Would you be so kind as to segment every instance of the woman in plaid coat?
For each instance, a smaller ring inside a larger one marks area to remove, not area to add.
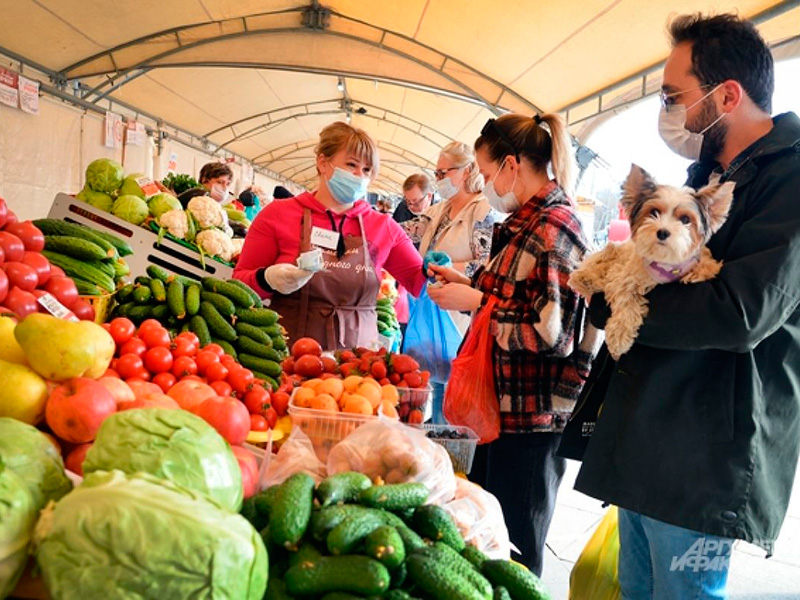
[[[574,164],[572,145],[560,116],[549,114],[532,118],[512,114],[489,120],[475,144],[476,160],[487,183],[483,193],[494,209],[510,214],[504,222],[495,226],[490,261],[470,279],[452,269],[430,267],[445,286],[429,289],[430,296],[442,309],[473,311],[484,305],[491,295],[498,299],[491,318],[491,333],[494,337],[493,360],[496,390],[501,412],[501,436],[494,442],[477,448],[471,479],[499,497],[512,540],[522,554],[520,560],[539,576],[542,570],[544,543],[554,509],[558,487],[565,469],[565,460],[555,456],[562,431],[579,394],[590,363],[590,354],[583,346],[573,353],[579,297],[567,286],[567,280],[587,252],[587,245],[574,205],[569,195]]]

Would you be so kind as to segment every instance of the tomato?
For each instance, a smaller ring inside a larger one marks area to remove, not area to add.
[[[163,391],[165,394],[177,381],[176,377],[171,373],[167,372],[161,372],[152,379],[153,383],[157,384]]]
[[[120,356],[116,364],[116,370],[122,379],[137,378],[144,369],[144,364],[142,358],[138,354],[128,353]]]
[[[74,282],[68,277],[56,275],[51,275],[44,288],[47,292],[53,295],[61,304],[70,309],[74,305],[78,298],[78,292]]]
[[[168,372],[173,367],[173,357],[168,347],[157,346],[148,349],[143,358],[146,369],[155,374]]]
[[[326,356],[320,358],[323,365],[323,369],[325,373],[336,374],[338,370],[338,364],[333,358]]]
[[[317,378],[323,373],[323,364],[319,356],[311,354],[307,354],[295,359],[294,373],[303,377],[310,378]]]
[[[45,241],[44,236],[41,231],[30,221],[26,221],[6,225],[4,231],[17,236],[23,243],[25,250],[36,252],[40,252],[44,249]]]
[[[210,385],[219,396],[223,397],[232,396],[233,390],[230,384],[224,381],[213,381]]]
[[[26,251],[21,262],[31,267],[36,271],[38,278],[37,287],[42,287],[48,281],[51,276],[51,266],[47,258],[38,252]]]
[[[246,393],[255,379],[253,374],[250,370],[243,368],[231,369],[227,380],[233,389],[238,394],[242,395]]]
[[[250,430],[250,421],[249,412],[242,402],[233,398],[217,398],[206,399],[194,412],[215,428],[230,444],[237,445],[241,444],[245,441]]]
[[[267,420],[268,426],[271,429],[275,428],[277,421],[278,415],[274,408],[269,408],[265,411],[264,416]]]
[[[119,379],[121,379],[119,375],[114,369],[110,367],[103,374],[101,378],[108,377]]]
[[[9,286],[8,283],[8,279],[4,271],[0,268],[0,304],[4,301],[8,293]]]
[[[193,357],[197,352],[197,347],[187,338],[181,338],[178,336],[171,342],[170,347],[172,354],[175,358],[183,356]]]
[[[9,211],[6,203],[4,199],[0,196],[0,228],[4,227],[8,219],[8,215]]]
[[[141,336],[146,331],[153,329],[160,329],[164,327],[157,319],[149,318],[142,322],[139,327],[139,335]]]
[[[176,378],[181,379],[189,375],[196,375],[198,370],[197,364],[193,358],[186,356],[179,356],[174,361],[172,367],[171,372]]]
[[[250,414],[250,427],[251,431],[265,431],[269,429],[268,423],[264,416],[257,414]]]
[[[13,286],[8,292],[4,301],[4,306],[14,312],[18,317],[23,318],[28,315],[38,311],[39,306],[35,296],[29,292]]]
[[[225,354],[220,358],[220,362],[226,367],[230,370],[234,368],[239,366],[239,364],[230,354]]]
[[[195,347],[195,348],[199,350],[200,345],[198,336],[191,331],[187,331],[179,334],[175,339],[185,339],[191,342]]]
[[[272,407],[280,417],[286,415],[289,402],[290,398],[289,394],[283,391],[279,391],[271,393],[271,401]]]
[[[139,356],[143,356],[147,349],[146,344],[138,337],[133,337],[123,344],[119,349],[118,355],[121,356],[127,354],[135,354]]]
[[[205,371],[205,375],[209,382],[224,381],[228,377],[229,371],[222,363],[218,362],[209,364]]]
[[[148,348],[163,347],[168,350],[171,342],[168,330],[159,324],[158,328],[153,327],[143,330],[140,328],[139,334],[141,338],[145,343]]]
[[[296,360],[304,355],[311,355],[319,357],[322,353],[322,347],[317,341],[312,338],[304,337],[306,338],[301,338],[295,341],[291,348],[291,353],[294,359]]]
[[[0,248],[2,248],[4,252],[5,260],[15,262],[21,261],[24,256],[25,246],[20,238],[7,231],[0,231]]]
[[[205,375],[209,366],[220,362],[219,356],[213,352],[207,351],[205,349],[196,355],[195,360],[197,364],[198,373],[201,375]]]
[[[123,344],[133,338],[136,328],[132,321],[123,317],[117,317],[110,322],[110,333],[115,342],[118,346]]]
[[[211,352],[217,355],[220,359],[225,356],[225,352],[223,348],[219,345],[215,343],[211,343],[203,347],[203,351]]]
[[[294,359],[291,357],[287,357],[289,358],[284,359],[282,363],[281,362],[282,371],[287,374],[290,375],[294,374]]]
[[[267,409],[271,407],[271,402],[270,393],[262,387],[256,386],[246,393],[244,397],[244,403],[250,413],[255,414],[263,414]]]
[[[92,305],[86,300],[80,297],[73,305],[71,310],[80,320],[91,321],[95,320],[96,313]]]
[[[51,264],[50,270],[51,272],[51,277],[59,276],[60,277],[66,277],[66,273],[61,268]]]

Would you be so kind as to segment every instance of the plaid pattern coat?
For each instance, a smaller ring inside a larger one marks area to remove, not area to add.
[[[576,351],[574,345],[579,298],[567,285],[568,278],[587,252],[587,244],[573,204],[561,187],[551,181],[503,223],[495,226],[492,259],[473,277],[473,285],[484,292],[484,303],[490,294],[500,299],[493,310],[490,328],[495,340],[493,359],[496,389],[501,411],[501,432],[506,433],[557,432],[562,430],[575,404],[589,370],[594,342],[587,334]]]

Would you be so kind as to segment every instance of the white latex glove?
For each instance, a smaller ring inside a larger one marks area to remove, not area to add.
[[[282,294],[287,295],[292,293],[303,287],[312,277],[314,273],[309,271],[303,270],[292,264],[286,263],[282,263],[273,265],[267,268],[264,273],[265,280],[273,289]]]

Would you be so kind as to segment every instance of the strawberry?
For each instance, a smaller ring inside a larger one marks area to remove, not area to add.
[[[391,373],[388,377],[389,380],[391,384],[396,385],[397,385],[401,382],[402,378],[399,374],[395,373]]]
[[[422,378],[420,372],[410,372],[412,373],[407,373],[403,376],[403,380],[407,383],[409,388],[418,388],[422,387]]]
[[[425,387],[428,385],[430,378],[430,372],[426,370],[427,371],[421,371],[420,375],[422,379],[422,386],[420,387]]]
[[[402,354],[397,354],[392,357],[391,365],[393,372],[403,375],[420,369],[419,363],[410,356]]]
[[[378,359],[372,363],[370,371],[372,375],[376,380],[380,380],[386,378],[387,374],[387,369],[385,364],[382,359]]]

